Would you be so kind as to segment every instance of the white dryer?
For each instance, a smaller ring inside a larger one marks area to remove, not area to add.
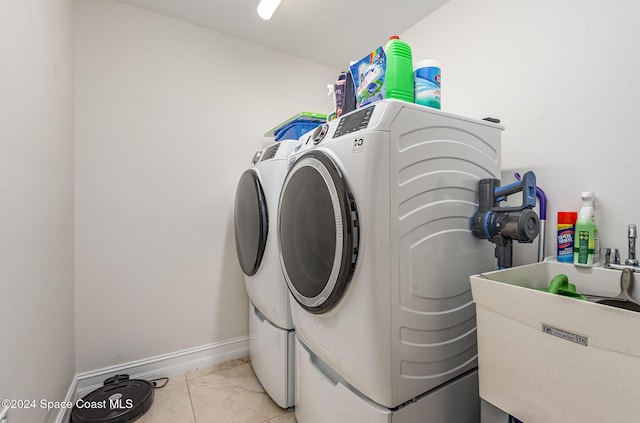
[[[249,331],[249,353],[251,363],[256,375],[266,391],[278,405],[284,408],[292,407],[294,400],[294,329],[291,315],[289,295],[280,264],[276,232],[277,207],[282,185],[288,169],[288,158],[298,141],[283,140],[270,145],[255,155],[252,166],[242,174],[237,186],[234,213],[234,221],[237,257],[245,277],[245,285],[250,300]]]
[[[500,177],[500,126],[401,101],[385,100],[348,114],[316,130],[290,158],[291,164],[280,197],[278,235],[283,270],[292,298],[292,312],[298,344],[296,348],[296,417],[300,423],[329,422],[423,422],[427,414],[430,422],[479,422],[475,312],[468,276],[495,268],[492,245],[473,237],[468,223],[477,206],[477,180]]]

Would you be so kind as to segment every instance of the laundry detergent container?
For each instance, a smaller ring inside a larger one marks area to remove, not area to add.
[[[640,313],[548,293],[543,291],[556,274],[565,274],[580,294],[613,297],[620,293],[620,271],[601,268],[581,268],[553,261],[546,262],[470,276],[473,299],[476,304],[480,397],[526,423],[623,422],[640,421]],[[637,286],[631,293],[634,298],[640,298],[640,277]]]

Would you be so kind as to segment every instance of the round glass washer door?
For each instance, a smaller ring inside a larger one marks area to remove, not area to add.
[[[252,168],[243,173],[239,181],[236,192],[234,211],[234,219],[236,250],[238,259],[243,272],[248,276],[252,276],[256,274],[260,266],[266,246],[268,231],[268,216],[265,196],[257,174]]]
[[[349,190],[342,174],[331,159],[321,151],[314,151],[301,156],[293,165],[286,176],[280,197],[278,231],[281,263],[287,284],[296,301],[306,310],[313,313],[322,313],[328,311],[340,300],[353,274],[358,254],[359,226],[355,201]]]

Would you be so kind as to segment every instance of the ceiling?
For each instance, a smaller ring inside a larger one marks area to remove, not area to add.
[[[350,60],[359,60],[375,48],[385,44],[389,36],[402,33],[448,1],[447,0],[283,0],[270,21],[264,21],[255,13],[259,0],[119,0],[125,3],[207,28],[287,53],[312,60],[330,67],[341,69],[346,67]]]

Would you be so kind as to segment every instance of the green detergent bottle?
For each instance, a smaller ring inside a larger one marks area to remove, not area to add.
[[[595,192],[582,192],[582,199],[583,203],[578,215],[575,228],[574,258],[573,263],[577,266],[584,266],[591,267],[600,265],[600,258],[599,235],[594,216],[594,210]]]
[[[414,86],[413,69],[412,52],[410,46],[405,42],[400,40],[398,36],[391,36],[385,46],[384,51],[386,57],[385,84],[385,98],[390,99],[398,99],[414,103]]]

